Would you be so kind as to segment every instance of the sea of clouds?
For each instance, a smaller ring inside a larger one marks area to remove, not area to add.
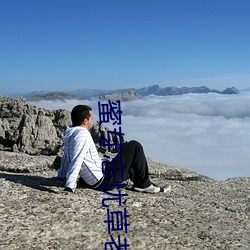
[[[186,168],[193,170],[217,180],[223,180],[233,177],[250,176],[250,92],[243,92],[239,95],[203,94],[191,94],[175,96],[157,96],[151,95],[137,100],[121,103],[122,117],[122,121],[121,128],[127,140],[135,139],[141,142],[144,147],[146,155],[155,159],[159,162]],[[32,103],[43,108],[53,109],[64,108],[70,111],[76,104],[85,104],[91,106],[93,109],[96,121],[99,121],[98,100],[73,100],[69,101],[41,101]],[[112,124],[107,126],[112,130]]]

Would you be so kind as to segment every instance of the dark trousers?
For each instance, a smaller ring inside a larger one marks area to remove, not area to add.
[[[106,163],[104,172],[105,172],[104,180],[102,182],[99,187],[99,189],[103,188],[107,190],[116,187],[101,187],[101,185],[113,185],[123,181],[129,179],[133,182],[135,187],[141,188],[145,188],[150,186],[151,182],[149,176],[148,166],[142,145],[138,141],[132,140],[126,144],[122,147],[122,151],[113,158],[111,162]]]

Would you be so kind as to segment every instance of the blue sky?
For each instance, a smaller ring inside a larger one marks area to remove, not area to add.
[[[80,88],[103,88],[107,89],[133,87],[140,87],[158,84],[163,87],[168,86],[197,86],[206,85],[211,88],[222,89],[228,86],[234,86],[240,89],[250,88],[250,1],[246,0],[113,0],[35,0],[0,0],[0,94],[30,91],[61,90],[74,90]]]

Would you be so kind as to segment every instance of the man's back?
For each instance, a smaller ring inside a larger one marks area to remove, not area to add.
[[[67,179],[66,186],[73,189],[75,188],[79,173],[81,177],[88,185],[94,185],[103,177],[102,168],[102,162],[99,156],[95,145],[90,133],[86,128],[79,126],[73,127],[67,127],[64,137],[64,156],[63,154],[61,165],[58,173],[58,177],[62,178],[62,174],[66,174],[65,173],[67,169]]]

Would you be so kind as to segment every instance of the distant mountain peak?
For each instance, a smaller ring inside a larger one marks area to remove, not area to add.
[[[221,93],[226,94],[238,94],[241,92],[239,90],[234,87],[229,87],[227,88]]]
[[[151,86],[138,89],[131,89],[134,91],[139,94],[139,95],[144,96],[152,94],[161,96],[172,95],[179,95],[193,93],[199,94],[204,93],[210,93],[231,94],[239,94],[239,90],[233,87],[232,88],[228,88],[226,89],[222,92],[216,90],[212,90],[205,86],[197,87],[179,87],[173,86],[162,88],[158,85],[153,85]]]
[[[27,99],[30,101],[34,101],[49,100],[59,100],[76,99],[81,99],[77,96],[66,92],[59,92],[55,91],[55,92],[44,93],[40,94],[36,94]]]
[[[201,94],[213,93],[224,94],[238,94],[241,92],[237,88],[233,87],[229,87],[222,91],[218,91],[214,89],[212,90],[206,86],[194,87],[179,87],[175,86],[165,87],[161,87],[157,84],[146,87],[138,88],[116,89],[117,90],[96,89],[79,89],[74,91],[64,92],[57,91],[51,92],[41,93],[34,92],[24,96],[30,101],[51,100],[79,99],[87,99],[98,98],[102,100],[115,100],[113,99],[125,100],[127,101],[137,99],[144,96],[151,95],[151,94],[160,96],[175,95],[190,94],[188,93]]]
[[[140,98],[140,95],[135,92],[131,90],[124,90],[119,93],[115,93],[106,95],[100,97],[99,99],[103,101],[112,100],[110,101],[117,100],[126,101],[135,100]]]

